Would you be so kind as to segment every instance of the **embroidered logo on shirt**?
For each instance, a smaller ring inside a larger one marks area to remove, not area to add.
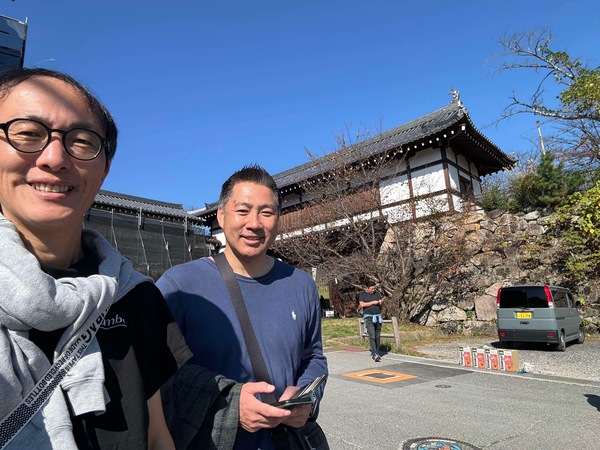
[[[297,317],[297,316],[294,310],[292,310],[291,315],[292,319],[295,321]]]
[[[122,326],[126,327],[127,326],[125,320],[117,314],[114,317],[110,318],[106,318],[103,320],[100,328],[105,329],[110,329]]]

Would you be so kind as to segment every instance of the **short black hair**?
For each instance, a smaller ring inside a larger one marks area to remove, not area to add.
[[[219,200],[219,206],[223,211],[227,202],[231,197],[234,186],[239,183],[246,182],[253,183],[267,187],[273,192],[274,199],[277,205],[278,212],[280,208],[280,204],[279,191],[276,183],[272,176],[263,168],[256,164],[245,166],[233,174],[223,183]]]
[[[34,77],[48,77],[60,80],[71,86],[81,94],[82,98],[89,108],[91,112],[99,121],[104,129],[104,138],[106,142],[105,149],[108,164],[114,156],[116,151],[118,130],[112,116],[105,106],[85,87],[79,82],[72,77],[64,73],[44,68],[18,68],[0,72],[0,100],[7,96],[14,87],[27,80]]]

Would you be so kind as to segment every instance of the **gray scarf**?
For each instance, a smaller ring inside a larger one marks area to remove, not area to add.
[[[0,214],[0,398],[0,419],[4,418],[27,396],[42,377],[50,383],[53,374],[46,374],[52,365],[42,351],[28,339],[30,329],[49,331],[66,328],[55,349],[54,359],[81,341],[86,330],[96,322],[100,322],[106,310],[136,285],[149,279],[134,271],[130,262],[124,258],[99,234],[90,230],[83,230],[82,244],[95,254],[100,262],[99,274],[84,278],[63,278],[56,280],[42,271],[36,258],[24,246],[14,225]],[[51,396],[29,423],[12,441],[7,448],[47,448],[76,449],[69,413],[62,390],[66,393],[75,416],[90,412],[102,414],[109,399],[104,388],[104,372],[99,344],[94,336],[78,361]]]

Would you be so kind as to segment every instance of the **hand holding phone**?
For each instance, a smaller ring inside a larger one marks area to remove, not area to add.
[[[297,390],[295,394],[290,398],[286,400],[271,403],[272,406],[283,408],[292,408],[296,406],[310,404],[314,401],[316,394],[316,389],[324,383],[327,377],[326,375],[321,375],[314,380],[310,383],[304,386]]]

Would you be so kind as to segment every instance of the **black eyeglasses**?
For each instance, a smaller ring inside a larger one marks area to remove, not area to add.
[[[105,140],[97,133],[91,130],[80,128],[75,128],[68,130],[52,129],[37,120],[29,119],[16,118],[0,125],[6,136],[8,143],[17,150],[24,153],[35,153],[40,152],[46,148],[50,143],[53,131],[62,133],[62,142],[65,149],[70,156],[79,160],[91,160],[97,157],[103,149],[105,145]]]

